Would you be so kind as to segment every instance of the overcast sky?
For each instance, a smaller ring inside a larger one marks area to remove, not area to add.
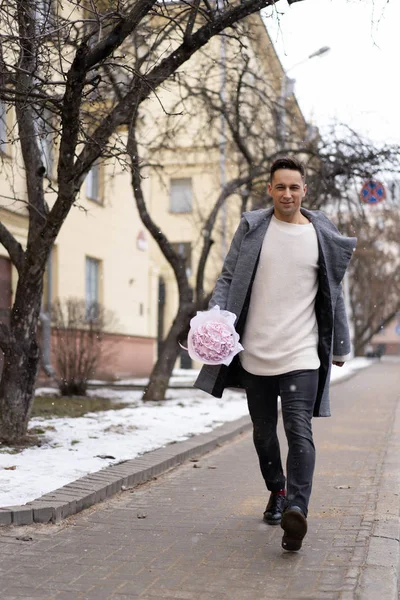
[[[268,12],[273,16],[266,21],[268,29],[288,76],[296,79],[296,95],[306,118],[323,129],[334,119],[347,123],[375,141],[387,141],[400,143],[399,88],[399,57],[400,0],[304,0],[289,7],[286,0],[281,0]],[[293,69],[291,67],[324,45],[332,49],[324,56],[311,59]]]

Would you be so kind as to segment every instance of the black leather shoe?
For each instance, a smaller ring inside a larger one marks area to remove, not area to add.
[[[286,501],[286,497],[278,493],[271,493],[266,509],[263,514],[263,520],[267,523],[271,525],[278,525],[281,523],[282,513],[285,507]]]
[[[302,510],[297,506],[289,506],[283,513],[281,521],[281,526],[284,531],[284,534],[282,540],[282,549],[293,552],[300,550],[302,546],[302,541],[307,532],[307,520]]]

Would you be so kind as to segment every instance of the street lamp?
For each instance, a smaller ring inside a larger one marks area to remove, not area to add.
[[[279,139],[281,148],[283,148],[285,144],[286,130],[286,99],[291,96],[294,92],[295,79],[288,77],[287,74],[294,69],[312,59],[326,54],[330,51],[330,47],[326,46],[323,46],[302,60],[283,72],[279,104]]]

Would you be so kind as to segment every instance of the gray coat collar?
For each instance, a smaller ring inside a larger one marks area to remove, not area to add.
[[[355,249],[357,240],[356,238],[349,238],[340,234],[336,227],[328,218],[325,214],[319,211],[312,211],[302,208],[301,209],[302,214],[306,216],[313,225],[316,232],[319,244],[320,265],[326,273],[326,275],[331,292],[343,279],[346,269]],[[273,208],[245,212],[243,216],[249,222],[251,237],[256,236],[259,241],[257,253],[261,249],[262,241],[267,230],[273,213]]]
[[[258,227],[264,220],[271,218],[274,211],[273,207],[265,209],[261,209],[250,211],[243,213],[244,218],[247,220],[250,226],[250,229],[254,229]],[[327,221],[330,223],[329,219],[320,211],[313,211],[306,209],[302,207],[300,212],[309,219],[313,224],[317,221]]]
[[[337,244],[351,257],[356,245],[356,238],[349,238],[344,236],[338,231],[336,227],[328,218],[325,214],[320,211],[312,211],[301,207],[302,214],[308,218],[313,225],[319,237],[323,236],[327,240],[331,240]],[[266,209],[262,209],[245,212],[243,215],[249,224],[251,231],[257,228],[266,221],[268,225],[273,213],[273,207]]]

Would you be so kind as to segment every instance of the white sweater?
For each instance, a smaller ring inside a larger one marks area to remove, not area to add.
[[[318,329],[315,312],[315,300],[318,288],[318,240],[312,224],[291,224],[279,220],[273,215],[263,242],[258,266],[253,285],[248,314],[242,342],[244,349],[240,355],[241,362],[245,370],[256,375],[278,375],[295,370],[318,369],[320,365],[317,349],[318,343]]]

